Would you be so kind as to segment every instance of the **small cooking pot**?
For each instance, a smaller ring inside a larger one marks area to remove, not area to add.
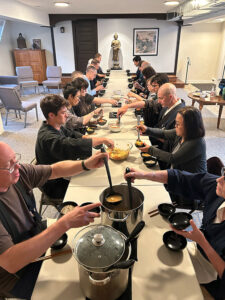
[[[86,227],[77,233],[73,241],[73,253],[78,263],[81,288],[85,296],[93,300],[114,300],[121,296],[127,287],[129,274],[129,268],[134,264],[134,260],[130,259],[131,249],[130,241],[141,231],[144,226],[144,222],[140,222],[128,239],[126,236],[109,226],[99,225],[94,225]]]
[[[122,201],[116,205],[114,205],[106,201],[106,197],[110,191],[109,187],[102,192],[100,196],[100,202],[102,203],[101,210],[102,208],[101,218],[101,222],[105,225],[109,225],[125,234],[127,236],[129,236],[138,223],[143,219],[143,210],[144,196],[142,192],[133,186],[131,187],[133,199],[132,204],[132,208],[131,205],[128,191],[128,187],[125,183],[125,185],[117,185],[113,186],[113,190],[117,193],[122,195],[123,201]]]

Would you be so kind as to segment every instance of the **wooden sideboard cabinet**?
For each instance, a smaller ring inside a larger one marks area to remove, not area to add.
[[[42,83],[42,81],[46,80],[46,66],[47,68],[46,61],[45,50],[41,50],[23,49],[15,49],[14,51],[14,55],[16,66],[31,66],[33,71],[34,79],[35,80],[36,80],[40,83]]]

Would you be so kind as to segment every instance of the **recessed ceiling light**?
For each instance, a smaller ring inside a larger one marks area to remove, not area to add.
[[[179,3],[179,1],[165,1],[164,4],[170,6],[178,5]]]
[[[60,7],[65,7],[69,6],[69,3],[67,2],[55,2],[54,5]]]

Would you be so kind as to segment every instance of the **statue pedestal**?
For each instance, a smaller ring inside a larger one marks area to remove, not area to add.
[[[111,70],[122,70],[122,69],[119,64],[120,63],[113,63],[113,68],[112,66]]]

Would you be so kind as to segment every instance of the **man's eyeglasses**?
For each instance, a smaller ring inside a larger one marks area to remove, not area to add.
[[[11,174],[14,172],[15,168],[15,167],[19,162],[21,159],[21,154],[17,153],[15,153],[15,160],[9,168],[0,168],[0,170],[5,170],[9,172]]]

